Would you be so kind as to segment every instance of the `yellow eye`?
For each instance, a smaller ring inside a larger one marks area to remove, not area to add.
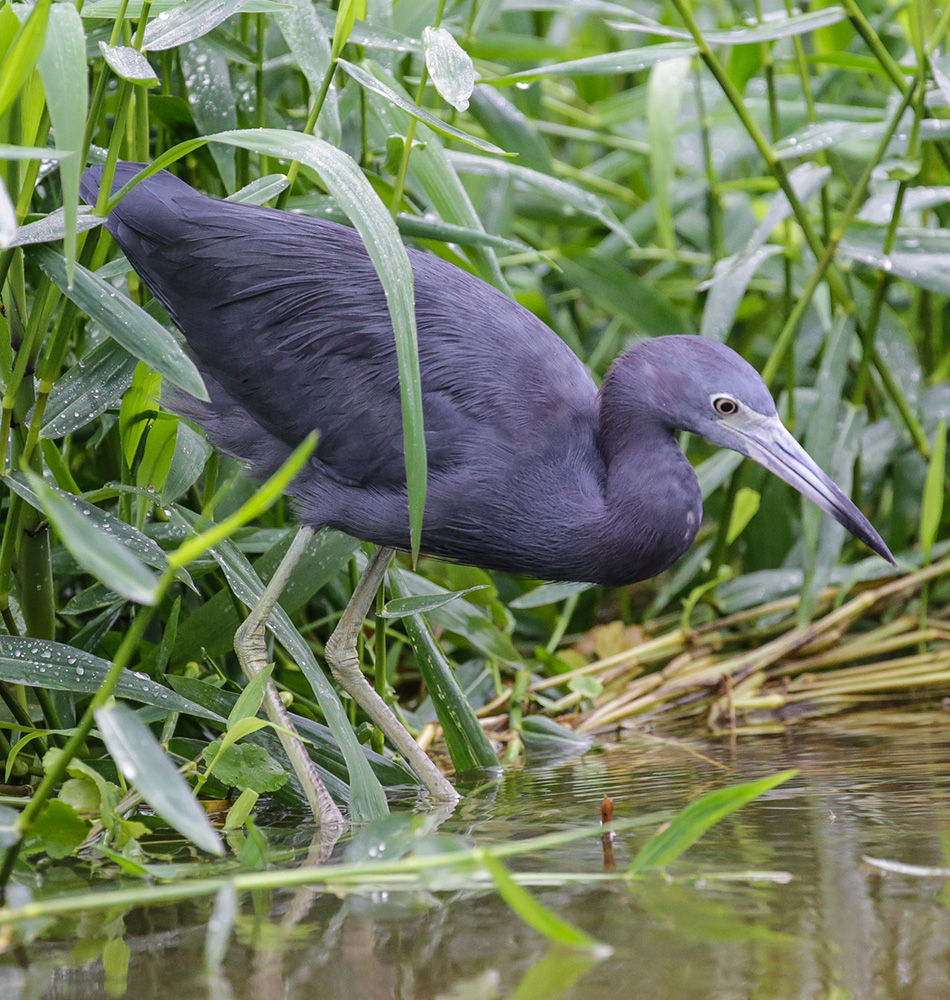
[[[713,407],[719,415],[728,416],[735,414],[738,409],[738,405],[734,399],[726,396],[718,397],[713,400]]]

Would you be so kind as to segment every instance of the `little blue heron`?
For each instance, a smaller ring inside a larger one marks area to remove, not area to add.
[[[761,463],[827,512],[892,564],[889,549],[865,517],[787,431],[759,374],[731,348],[697,336],[666,336],[640,342],[616,360],[599,391],[579,358],[536,316],[485,282],[433,256],[412,249],[429,486],[422,535],[423,552],[454,561],[546,579],[624,585],[655,576],[686,552],[699,529],[703,505],[696,475],[677,442],[677,430],[693,432]],[[184,335],[208,389],[211,402],[177,398],[176,409],[202,424],[219,449],[248,463],[259,476],[273,472],[312,430],[320,432],[316,452],[290,488],[306,525],[235,641],[243,665],[264,663],[263,628],[281,588],[316,528],[330,526],[379,546],[326,648],[333,675],[376,722],[436,796],[453,795],[450,786],[361,675],[355,638],[395,550],[410,548],[400,391],[393,331],[383,287],[357,232],[337,223],[207,197],[165,171],[135,186],[109,215],[107,229]],[[103,169],[93,166],[84,172],[83,197],[94,204]],[[117,169],[116,186],[129,181],[142,165],[122,163]]]

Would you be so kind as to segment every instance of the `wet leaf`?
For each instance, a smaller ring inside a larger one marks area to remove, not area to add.
[[[340,58],[338,65],[363,87],[390,101],[413,118],[421,122],[438,133],[491,153],[504,155],[504,151],[493,143],[471,135],[443,121],[424,109],[411,102],[361,67]]]
[[[444,28],[426,27],[423,33],[423,41],[425,61],[430,77],[441,97],[460,112],[466,111],[475,85],[475,73],[471,58],[461,47],[450,32]]]
[[[73,284],[77,241],[76,225],[80,178],[84,165],[77,154],[82,149],[87,109],[87,89],[76,82],[85,79],[86,71],[85,37],[80,17],[74,5],[56,3],[50,8],[45,44],[38,61],[38,68],[43,84],[56,147],[60,156],[59,172],[61,181],[65,222],[64,250],[66,259],[65,270],[68,284]]]
[[[51,0],[39,0],[17,31],[0,65],[0,117],[4,114],[25,84],[36,67],[38,60],[43,49],[51,6]]]
[[[100,40],[99,47],[104,59],[117,76],[132,82],[150,86],[158,84],[158,77],[146,58],[141,52],[134,48],[126,46],[111,46]]]
[[[509,602],[509,607],[516,609],[525,609],[539,607],[556,603],[591,589],[595,585],[587,583],[558,582],[543,584],[524,593]]]
[[[17,214],[5,185],[0,178],[0,249],[5,249],[12,246],[17,233]]]
[[[213,776],[225,786],[243,789],[250,789],[261,794],[276,791],[287,782],[288,776],[284,768],[261,747],[250,743],[235,743],[224,750],[214,764]],[[221,741],[214,741],[208,745],[203,755],[206,762],[213,762],[221,746]]]
[[[378,615],[384,618],[400,618],[417,614],[423,614],[444,606],[455,600],[475,591],[487,589],[487,585],[478,585],[460,591],[448,592],[436,595],[424,595],[393,599],[387,602],[383,610]]]
[[[152,733],[132,711],[119,704],[95,710],[96,724],[111,756],[124,776],[165,821],[202,849],[212,854],[222,855],[225,849],[191,790]]]
[[[142,46],[143,50],[152,51],[166,50],[183,45],[207,34],[230,17],[247,6],[247,0],[187,0],[163,11],[159,11],[150,21],[145,31]],[[105,5],[96,5],[104,11],[108,9]],[[128,10],[127,17],[137,16]],[[103,14],[90,14],[86,16],[103,16]],[[114,13],[105,16],[115,17]]]
[[[555,76],[580,76],[629,74],[651,67],[664,60],[677,59],[694,55],[699,51],[695,45],[681,42],[668,43],[596,55],[522,71],[486,80],[492,86],[505,86]]]
[[[650,71],[647,92],[647,136],[649,144],[658,235],[660,244],[670,250],[674,250],[673,189],[675,177],[675,149],[678,131],[678,123],[684,87],[691,65],[690,58],[678,58],[657,63]]]
[[[0,635],[0,679],[5,683],[47,688],[53,690],[93,694],[100,689],[111,666],[109,661],[70,645],[37,638]],[[176,712],[214,721],[224,722],[218,714],[154,681],[145,674],[123,670],[115,690],[115,695],[172,712]]]
[[[59,253],[46,246],[34,246],[28,253],[43,269],[57,286],[88,315],[99,323],[106,332],[131,353],[178,387],[201,399],[207,400],[208,396],[196,367],[174,336],[130,299],[120,294],[110,285],[80,265],[76,265],[73,286],[68,285],[65,261]]]
[[[91,521],[85,518],[76,508],[34,473],[28,473],[29,482],[41,505],[69,552],[84,569],[126,599],[145,605],[154,603],[157,596],[158,579],[132,551]]]
[[[761,23],[754,23],[755,19],[749,18],[746,26],[740,26],[727,30],[703,31],[703,37],[709,45],[746,45],[771,41],[804,34],[841,22],[847,15],[841,7],[832,6],[803,13],[790,14],[783,11],[770,11],[761,18]],[[615,30],[643,33],[673,38],[692,39],[690,33],[638,17],[638,21],[647,22],[634,24],[613,21],[609,22]]]

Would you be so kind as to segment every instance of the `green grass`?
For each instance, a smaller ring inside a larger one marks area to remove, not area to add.
[[[950,65],[941,54],[950,18],[923,2],[831,5],[793,14],[709,3],[411,2],[337,5],[297,0],[255,0],[217,24],[200,0],[181,5],[120,0],[28,5],[0,0],[0,382],[0,451],[6,459],[0,522],[0,749],[10,781],[39,786],[22,813],[5,806],[0,846],[26,839],[22,858],[9,851],[2,878],[44,851],[68,855],[92,833],[127,854],[143,835],[134,807],[156,789],[128,787],[108,751],[142,725],[188,780],[231,752],[247,762],[242,811],[264,793],[289,806],[303,802],[293,778],[275,788],[271,763],[284,760],[275,734],[261,728],[214,756],[242,687],[230,640],[247,604],[277,565],[295,530],[288,507],[157,405],[163,380],[201,392],[164,314],[125,265],[96,217],[76,211],[83,164],[131,159],[169,168],[206,193],[343,219],[357,226],[388,288],[399,355],[416,546],[426,483],[412,297],[401,241],[440,255],[511,294],[552,326],[599,379],[634,337],[693,331],[728,342],[764,373],[786,420],[814,456],[857,500],[914,578],[888,585],[886,567],[780,482],[695,438],[686,444],[707,498],[705,526],[692,552],[660,579],[622,592],[554,587],[449,564],[403,560],[392,594],[423,596],[427,622],[394,614],[368,626],[363,658],[381,693],[428,739],[467,697],[516,759],[524,743],[570,738],[531,724],[532,713],[576,714],[591,728],[645,713],[704,718],[716,728],[770,723],[888,698],[940,698],[950,687],[940,647],[947,640],[946,417],[950,404],[946,295],[950,292]],[[331,792],[364,819],[379,814],[383,788],[412,781],[321,673],[323,646],[345,604],[360,555],[356,541],[328,534],[311,548],[284,603],[274,672]],[[137,705],[134,723],[106,714],[111,737],[93,725],[113,692]],[[787,686],[800,671],[831,670],[825,689]],[[447,741],[460,762],[473,758],[471,734]],[[846,630],[849,661],[829,655],[827,645]],[[452,676],[457,679],[427,695],[422,676]],[[202,791],[223,796],[226,787],[209,774]],[[481,83],[464,94],[470,63]]]

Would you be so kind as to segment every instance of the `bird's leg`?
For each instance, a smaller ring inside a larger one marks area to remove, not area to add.
[[[357,646],[357,639],[364,620],[386,573],[394,552],[391,548],[378,546],[371,557],[336,628],[326,643],[326,658],[335,679],[354,699],[411,767],[433,797],[454,802],[458,797],[458,793],[411,736],[386,703],[370,685],[361,670]]]
[[[302,526],[298,532],[255,606],[235,634],[234,647],[248,681],[267,665],[265,631],[268,619],[314,534],[312,527]],[[313,815],[321,827],[343,827],[345,822],[341,812],[327,790],[304,746],[273,682],[268,681],[264,698],[265,711],[272,724],[307,796]]]

